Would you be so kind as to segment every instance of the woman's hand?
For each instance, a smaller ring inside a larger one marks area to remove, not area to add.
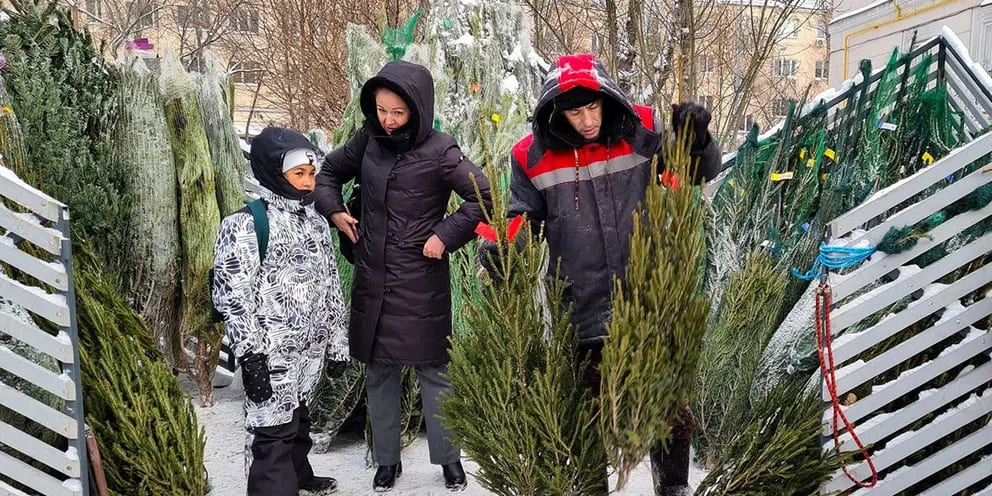
[[[358,220],[354,218],[347,212],[338,212],[331,215],[331,220],[337,228],[345,233],[353,244],[358,242],[358,232],[355,226],[358,224]]]
[[[435,233],[429,238],[424,247],[423,253],[425,257],[437,259],[441,259],[445,250],[445,245]]]

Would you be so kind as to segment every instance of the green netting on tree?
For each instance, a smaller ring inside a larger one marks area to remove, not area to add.
[[[417,23],[422,14],[418,9],[403,26],[398,28],[386,27],[381,39],[387,50],[392,60],[399,60],[405,55],[407,48],[413,41],[415,31]]]

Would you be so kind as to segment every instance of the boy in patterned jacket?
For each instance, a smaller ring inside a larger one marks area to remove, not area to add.
[[[326,495],[336,491],[336,479],[314,476],[307,455],[311,447],[309,405],[326,361],[328,374],[334,378],[343,374],[348,358],[345,304],[343,300],[328,221],[314,210],[312,193],[320,155],[302,134],[288,129],[268,127],[254,139],[250,155],[252,171],[262,187],[259,195],[264,203],[269,229],[267,246],[261,253],[254,216],[247,207],[223,219],[214,250],[215,265],[212,292],[215,309],[223,316],[228,339],[241,366],[246,395],[245,406],[247,495],[252,496]]]

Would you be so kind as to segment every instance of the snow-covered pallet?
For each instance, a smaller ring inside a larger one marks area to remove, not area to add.
[[[955,494],[992,476],[992,456],[981,458],[972,455],[992,449],[992,425],[986,421],[992,409],[992,333],[972,326],[992,313],[992,294],[980,292],[992,282],[992,263],[981,265],[980,260],[992,251],[992,231],[960,246],[947,249],[947,255],[923,268],[906,263],[992,215],[992,204],[954,216],[926,233],[913,248],[898,254],[877,253],[851,273],[828,275],[835,302],[841,302],[831,313],[838,395],[843,398],[851,391],[857,392],[853,402],[841,408],[870,453],[882,477],[876,488],[858,490],[876,495],[894,495],[917,486],[916,493],[931,496]],[[987,164],[992,148],[992,134],[987,133],[960,147],[931,166],[874,195],[867,202],[831,221],[832,245],[877,246],[890,228],[915,224],[992,181],[992,167]],[[823,487],[825,494],[852,489],[854,483],[840,471]],[[832,409],[827,402],[823,418],[824,448],[832,448]],[[871,470],[863,461],[847,468],[857,479],[871,480]],[[854,452],[858,450],[849,432],[840,436],[841,451]],[[975,171],[945,185],[945,178],[971,168]],[[892,305],[910,300],[878,320],[879,314]],[[925,449],[928,455],[920,461],[917,454]],[[824,386],[823,400],[831,400]],[[916,485],[927,478],[924,489]],[[865,330],[852,332],[857,325]]]
[[[23,182],[12,171],[0,166],[0,245],[0,369],[5,373],[0,381],[0,406],[66,439],[69,449],[58,448],[10,424],[0,421],[0,495],[39,494],[61,496],[89,496],[80,364],[72,276],[72,256],[69,235],[69,214],[66,206]],[[60,329],[54,336],[35,325],[35,318],[49,321]],[[58,364],[59,372],[41,365],[36,358],[48,356]],[[28,285],[13,278],[15,270],[32,278],[37,285]],[[50,407],[52,397],[64,401],[65,408],[61,410]],[[33,255],[27,247],[28,243],[38,248]],[[41,465],[51,470],[40,470]]]
[[[931,84],[946,80],[950,105],[964,116],[965,139],[970,140],[992,125],[992,79],[979,64],[972,60],[967,50],[953,31],[944,26],[941,34],[914,47],[903,60],[898,69],[900,75],[914,70],[925,55],[933,55],[935,63],[931,64],[929,76]],[[808,114],[821,105],[827,108],[828,127],[832,128],[839,121],[840,111],[850,96],[858,93],[866,83],[860,73],[856,77],[844,81],[839,88],[830,88],[812,98],[799,112],[800,117]],[[736,152],[724,155],[721,175],[707,185],[706,190],[711,196],[715,193],[726,174],[736,161]],[[885,70],[882,66],[875,70],[867,81],[869,94],[873,93]],[[771,138],[780,133],[784,120],[758,137],[760,141]]]

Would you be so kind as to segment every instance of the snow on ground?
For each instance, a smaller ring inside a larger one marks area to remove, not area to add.
[[[208,496],[243,496],[247,490],[243,466],[243,446],[244,442],[242,401],[243,395],[240,374],[236,374],[232,386],[214,390],[215,405],[211,408],[201,408],[197,396],[189,381],[184,381],[185,388],[192,395],[199,423],[206,431],[205,463],[212,490]],[[359,434],[346,434],[335,440],[328,453],[311,453],[310,460],[317,474],[338,478],[340,495],[372,495],[371,482],[375,470],[366,466],[366,444]],[[422,434],[414,443],[403,451],[403,473],[390,495],[401,496],[437,496],[450,494],[444,487],[440,467],[429,465],[426,435]],[[652,496],[652,479],[646,459],[634,472],[628,485],[623,491],[614,494],[630,496]],[[479,469],[476,464],[463,455],[463,466],[470,475],[469,488],[459,494],[463,496],[485,496],[493,494],[479,486],[470,476]],[[702,480],[706,473],[694,465],[690,473],[690,484],[695,488]],[[610,487],[615,487],[616,478],[612,477]]]

